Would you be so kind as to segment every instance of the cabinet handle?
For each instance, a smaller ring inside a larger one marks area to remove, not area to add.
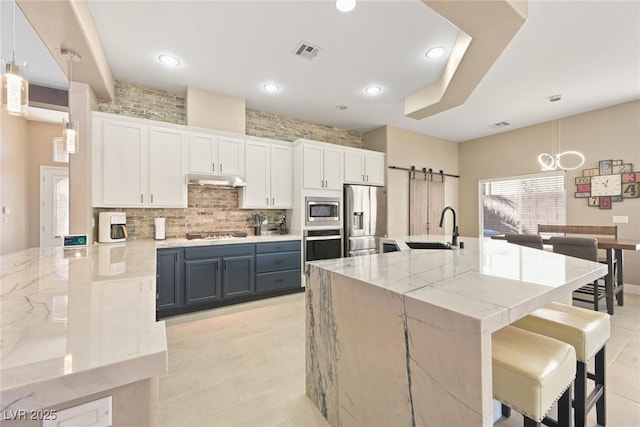
[[[275,198],[272,198],[272,205],[275,205]]]
[[[273,263],[275,264],[281,264],[285,261],[282,260],[278,260]]]
[[[368,183],[369,179],[368,175],[366,175],[366,176],[366,180]]]
[[[269,199],[267,196],[266,201],[267,206],[269,203]]]
[[[215,172],[215,163],[212,163],[212,171]]]
[[[224,171],[223,170],[223,165],[221,162],[220,167],[220,172]]]
[[[280,283],[278,282],[282,282],[285,280],[281,278],[278,279],[276,279],[275,282]]]
[[[143,194],[139,195],[141,196],[140,199],[142,204],[143,202]]]
[[[151,194],[150,199],[151,204],[153,204],[153,194]]]

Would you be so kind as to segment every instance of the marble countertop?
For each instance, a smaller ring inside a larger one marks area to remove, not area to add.
[[[1,342],[0,375],[1,389],[0,406],[4,409],[35,410],[166,373],[167,367],[167,347],[164,322],[155,321],[156,241],[149,240],[114,244],[95,245],[67,251],[60,247],[33,248],[0,257],[0,332]]]
[[[459,237],[459,241],[465,242],[464,249],[447,250],[415,249],[373,255],[309,262],[308,264],[446,309],[481,321],[484,327],[492,331],[509,324],[538,307],[563,296],[583,285],[607,274],[607,265],[564,256],[550,252],[510,244],[488,238]],[[387,238],[381,240],[402,242],[451,241],[450,236],[406,236]]]
[[[283,241],[301,240],[302,236],[298,234],[287,234],[283,235],[275,234],[270,235],[252,236],[236,238],[203,239],[195,239],[189,240],[185,238],[171,238],[164,240],[156,241],[157,247],[159,249],[163,248],[184,247],[218,245],[237,244],[250,243],[259,243]]]

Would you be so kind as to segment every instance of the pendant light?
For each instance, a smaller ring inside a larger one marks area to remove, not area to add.
[[[558,102],[558,119],[552,125],[552,141],[551,154],[547,153],[542,153],[538,155],[538,161],[541,166],[541,171],[552,171],[557,169],[572,170],[580,168],[585,163],[585,158],[583,154],[577,151],[571,151],[560,152],[561,126],[561,119],[560,102],[563,96],[559,95],[553,95],[548,100],[553,103]],[[573,162],[566,159],[572,157],[573,157]],[[562,158],[565,157],[564,164]]]
[[[64,148],[65,152],[72,154],[77,153],[79,148],[78,133],[78,122],[71,121],[70,102],[69,103],[69,111],[68,118],[63,119],[63,130]],[[81,61],[81,56],[76,52],[69,49],[61,49],[61,54],[66,57],[69,63],[69,100],[70,98],[70,94],[72,78],[72,63]]]
[[[10,115],[20,116],[26,109],[28,102],[28,88],[27,65],[25,61],[21,67],[16,62],[15,56],[16,8],[16,2],[14,0],[13,9],[13,49],[11,58],[2,58],[2,92],[1,100],[2,108],[6,109]]]

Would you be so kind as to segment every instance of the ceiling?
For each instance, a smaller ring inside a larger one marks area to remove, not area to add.
[[[550,95],[562,94],[560,114],[568,116],[640,98],[640,1],[554,1],[530,0],[526,23],[463,105],[418,121],[404,116],[404,97],[439,78],[448,58],[428,60],[423,53],[435,44],[450,50],[459,30],[418,0],[375,1],[359,0],[354,12],[338,13],[332,0],[261,1],[122,1],[88,0],[114,79],[184,93],[187,85],[247,100],[246,107],[361,132],[388,125],[459,142],[555,119],[559,108],[548,101]],[[65,89],[67,80],[18,9],[16,16],[16,55],[28,61],[31,82]],[[2,55],[11,55],[12,1],[2,0]],[[301,40],[322,48],[314,59],[301,58],[292,53]],[[178,68],[166,68],[156,58],[163,53],[173,54],[182,60]],[[378,84],[384,91],[375,97],[364,94],[364,87]],[[266,93],[262,87],[265,82],[276,82],[281,88],[276,94]],[[496,129],[489,125],[504,121],[511,125]],[[347,110],[336,110],[337,105],[347,105]]]

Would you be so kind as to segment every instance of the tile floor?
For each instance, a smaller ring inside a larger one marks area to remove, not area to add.
[[[213,426],[235,427],[298,426],[302,427],[329,426],[305,395],[305,338],[304,293],[292,295],[174,317],[166,319],[169,360],[169,373],[160,380],[160,426]],[[625,306],[615,306],[615,314],[612,318],[612,335],[607,348],[608,375],[607,380],[608,427],[640,427],[640,295],[625,294]],[[501,427],[522,426],[522,417],[515,413],[511,418],[499,420],[495,425]],[[595,426],[595,411],[590,412],[587,426]]]

